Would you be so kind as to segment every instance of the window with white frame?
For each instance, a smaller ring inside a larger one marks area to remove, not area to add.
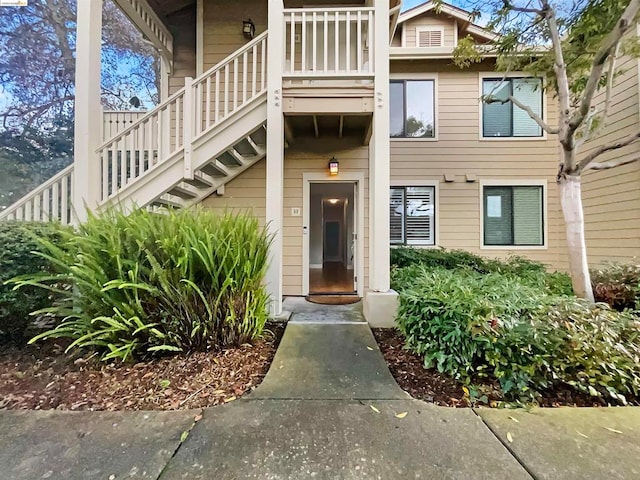
[[[444,38],[444,31],[443,27],[416,27],[416,47],[425,48],[442,47]]]
[[[390,85],[390,137],[395,138],[435,138],[435,80],[391,80]]]
[[[483,137],[541,137],[543,133],[541,127],[532,119],[528,113],[509,100],[512,97],[530,108],[538,116],[543,117],[543,96],[541,78],[482,78],[482,88],[484,99],[482,106],[483,132]]]
[[[484,246],[543,246],[545,241],[544,236],[544,189],[542,185],[513,186],[494,185],[483,185],[483,229],[484,235],[483,242]]]
[[[417,245],[435,245],[435,186],[393,186],[390,190],[390,244]]]

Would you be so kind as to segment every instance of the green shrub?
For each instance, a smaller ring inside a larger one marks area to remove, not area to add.
[[[514,325],[522,318],[531,317],[534,310],[538,308],[545,298],[543,293],[532,287],[498,273],[480,274],[470,270],[448,270],[417,265],[394,272],[394,284],[400,276],[403,281],[411,277],[412,286],[400,290],[400,303],[397,320],[399,329],[405,337],[407,346],[414,352],[424,356],[426,368],[437,367],[439,371],[460,379],[470,379],[473,374],[482,373],[484,354],[490,340],[487,334],[497,322],[508,325]]]
[[[596,301],[605,302],[617,310],[632,309],[640,309],[640,264],[635,263],[627,264],[613,263],[597,269],[591,270],[591,279],[594,295]]]
[[[463,250],[427,249],[404,247],[391,248],[391,261],[392,267],[401,269],[409,266],[416,265],[433,268],[443,268],[449,270],[471,270],[482,274],[499,273],[517,279],[521,282],[541,289],[551,294],[566,295],[572,295],[573,291],[570,276],[562,272],[548,273],[544,264],[521,257],[513,256],[506,260],[492,259],[479,256]],[[405,284],[410,285],[411,276],[407,277],[408,283],[399,275],[393,289],[401,289]]]
[[[23,278],[18,283],[19,287],[38,285],[46,288],[51,282],[66,281],[75,287],[70,291],[59,291],[63,299],[47,312],[66,318],[58,327],[33,339],[52,337],[68,337],[74,340],[69,348],[79,347],[99,351],[104,359],[119,358],[123,360],[156,352],[192,351],[235,346],[251,340],[260,335],[266,322],[268,297],[263,284],[270,240],[265,228],[259,226],[257,219],[245,214],[227,214],[219,216],[198,209],[158,214],[141,209],[127,215],[114,210],[97,217],[93,216],[75,233],[66,233],[60,247],[45,241],[50,261],[56,266],[57,275]]]
[[[515,277],[496,272],[481,274],[470,269],[446,270],[415,265],[407,268],[393,270],[394,283],[411,281],[411,285],[400,290],[400,304],[397,321],[408,348],[424,357],[425,367],[436,367],[440,371],[469,383],[479,378],[497,379],[506,400],[533,400],[544,390],[555,385],[563,384],[592,395],[605,396],[618,403],[626,403],[626,398],[640,394],[640,319],[629,313],[619,313],[602,304],[593,305],[573,297],[550,295],[533,285],[520,281]]]
[[[46,272],[51,272],[51,263],[46,259],[32,252],[41,250],[41,245],[36,239],[46,239],[53,244],[58,244],[61,228],[58,224],[48,223],[29,223],[12,221],[0,222],[0,341],[25,342],[26,329],[33,319],[28,315],[33,311],[39,310],[51,305],[52,301],[50,292],[39,288],[29,287],[16,291],[6,281],[18,275],[36,274]]]

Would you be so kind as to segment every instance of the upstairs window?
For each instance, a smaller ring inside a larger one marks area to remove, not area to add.
[[[435,100],[434,96],[435,80],[393,80],[390,84],[390,137],[395,138],[435,138]]]
[[[482,106],[483,112],[483,137],[542,137],[542,128],[531,118],[527,112],[507,100],[512,97],[531,108],[533,112],[542,117],[542,97],[541,80],[537,78],[510,78],[504,79],[484,78],[483,83],[483,95],[505,103],[497,102],[489,103],[483,102]]]
[[[435,245],[435,186],[394,187],[390,188],[390,243],[398,245]]]
[[[444,29],[441,27],[416,27],[416,47],[425,48],[442,47],[443,45]]]
[[[483,214],[484,246],[544,246],[543,186],[483,186]]]

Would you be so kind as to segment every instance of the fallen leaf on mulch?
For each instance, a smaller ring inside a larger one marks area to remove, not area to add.
[[[395,416],[400,419],[402,419],[406,417],[408,413],[409,412],[402,412],[395,415]]]

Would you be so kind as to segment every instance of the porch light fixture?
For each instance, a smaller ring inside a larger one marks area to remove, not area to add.
[[[332,199],[328,199],[328,202],[333,205],[337,204],[339,201],[339,199],[335,198],[330,198]]]
[[[339,171],[339,162],[334,158],[336,157],[332,157],[329,162],[328,166],[330,175],[334,176],[338,175]]]
[[[255,25],[250,18],[248,19],[243,21],[243,25],[242,30],[244,37],[248,39],[253,39],[255,35]]]

